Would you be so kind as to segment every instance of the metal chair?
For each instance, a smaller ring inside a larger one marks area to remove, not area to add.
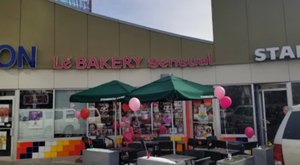
[[[210,162],[211,159],[208,155],[206,158],[205,153],[204,151],[190,150],[186,150],[184,153],[184,155],[195,157],[197,159],[191,160],[191,164],[196,165],[208,165]]]
[[[173,142],[171,141],[159,141],[158,144],[158,155],[160,156],[170,154],[174,153],[173,152]]]

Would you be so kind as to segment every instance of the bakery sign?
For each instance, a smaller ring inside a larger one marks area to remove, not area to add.
[[[206,57],[190,58],[153,58],[145,59],[142,57],[134,56],[118,57],[120,56],[114,57],[98,57],[94,56],[88,57],[78,57],[74,58],[70,57],[60,58],[58,56],[54,56],[53,61],[53,68],[56,69],[94,69],[132,69],[139,68],[146,63],[147,67],[152,69],[159,68],[168,68],[181,67],[179,68],[188,67],[196,67],[212,65],[214,64],[214,62],[212,54],[208,54]]]
[[[259,48],[254,51],[255,57],[255,61],[261,62],[266,61],[275,61],[280,60],[295,59],[299,59],[300,57],[300,45],[296,45],[295,47],[289,46],[275,47],[263,48]]]

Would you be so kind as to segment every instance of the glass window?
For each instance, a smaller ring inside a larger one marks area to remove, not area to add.
[[[225,127],[226,129],[226,133],[229,134],[244,134],[244,129],[249,126],[253,128],[254,128],[254,125],[252,95],[251,86],[249,85],[242,85],[240,86],[225,86],[226,95],[230,97],[232,100],[232,105],[228,108],[225,110],[220,110],[221,124],[221,133],[225,135]]]
[[[292,112],[289,118],[285,129],[284,132],[283,138],[290,139],[298,139],[299,141],[300,137],[300,133],[299,131],[295,131],[295,130],[299,130],[300,129],[299,120],[300,116],[300,112],[299,112],[295,111],[297,112]]]
[[[292,83],[292,89],[293,101],[293,105],[295,105],[300,104],[300,82],[296,83]]]
[[[136,112],[130,111],[128,105],[124,103],[122,107],[122,122],[128,123],[128,121],[131,127],[132,127],[135,134],[137,138],[141,136],[141,135],[152,134],[152,124],[151,119],[152,121],[151,108],[151,103],[146,103],[142,104],[140,110],[139,110]]]
[[[153,131],[159,133],[160,135],[167,134],[171,134],[172,132],[172,119],[174,123],[174,133],[177,134],[184,134],[184,117],[183,102],[181,101],[175,101],[173,107],[173,117],[171,112],[172,108],[172,103],[170,102],[153,102],[153,117],[154,115],[153,124]]]
[[[55,110],[54,131],[54,136],[57,137],[77,137],[82,136],[86,134],[86,121],[81,118],[77,119],[75,113],[80,113],[81,109],[85,107],[87,105],[84,103],[71,103],[69,100],[70,96],[79,91],[69,90],[59,90],[55,92]]]
[[[53,90],[20,90],[20,101],[19,108],[20,106],[19,117],[19,140],[24,140],[43,139],[52,138],[53,136],[53,109]]]
[[[55,114],[55,120],[63,119],[63,112],[59,111],[58,110]]]
[[[52,138],[53,136],[53,110],[45,109],[29,109],[31,110],[25,109],[20,109],[19,116],[19,140],[37,139],[41,139]]]
[[[20,109],[52,109],[53,107],[53,91],[51,90],[21,90],[20,93]]]
[[[107,102],[100,102],[102,103],[98,103],[90,104],[89,106],[90,114],[88,120],[88,135],[91,136],[96,136],[97,134],[102,135],[115,135],[115,129],[113,128],[116,128],[116,134],[119,135],[119,131],[118,124],[114,124],[116,119],[117,123],[118,122],[120,118],[119,114],[119,103]],[[117,111],[118,112],[115,116],[115,111]]]

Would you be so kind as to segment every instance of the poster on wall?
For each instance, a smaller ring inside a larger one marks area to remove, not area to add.
[[[6,150],[7,138],[7,132],[5,131],[0,131],[0,150]]]
[[[210,125],[196,124],[194,126],[194,135],[195,139],[205,139],[210,136],[212,136],[212,127]]]
[[[212,136],[213,126],[212,128],[213,120],[213,114],[212,103],[212,99],[206,99],[202,100],[196,100],[192,101],[193,117],[193,124],[194,138],[197,139],[205,139],[210,136]]]
[[[204,124],[213,123],[213,112],[211,103],[211,99],[205,99],[205,101],[194,101],[192,102],[193,112],[193,120],[199,123]]]
[[[41,121],[42,117],[42,111],[29,111],[29,117],[28,121],[29,125],[29,128],[42,128],[42,119]]]
[[[9,104],[0,104],[0,126],[4,126],[6,122],[7,124],[9,120]]]

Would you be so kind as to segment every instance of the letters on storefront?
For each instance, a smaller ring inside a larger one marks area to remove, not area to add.
[[[18,69],[19,68],[23,68],[24,62],[25,60],[26,62],[31,69],[36,68],[37,49],[37,47],[36,46],[32,46],[31,49],[31,55],[30,57],[23,46],[19,46],[17,50],[15,50],[12,46],[8,45],[0,45],[0,69],[8,69],[16,65]],[[4,54],[9,56],[8,59],[9,60],[3,60],[5,59],[1,57],[5,55]]]
[[[296,59],[300,58],[300,45],[296,45],[295,48],[295,50],[293,50],[291,46],[274,47],[264,48],[259,48],[255,50],[255,61],[261,62],[263,61],[270,60],[272,61],[290,59]]]
[[[132,56],[130,57],[95,57],[93,56],[88,58],[84,57],[78,57],[74,59],[71,57],[67,57],[60,60],[58,56],[54,56],[53,61],[53,69],[69,69],[73,68],[80,69],[127,69],[140,68],[143,62],[146,61],[147,63],[147,67],[152,69],[159,68],[189,67],[195,67],[213,65],[214,63],[213,56],[209,53],[207,57],[191,58],[175,58],[171,59],[171,58],[167,59],[167,58],[162,59],[158,58],[152,58],[145,60],[141,57]],[[75,66],[73,61],[75,60]]]

